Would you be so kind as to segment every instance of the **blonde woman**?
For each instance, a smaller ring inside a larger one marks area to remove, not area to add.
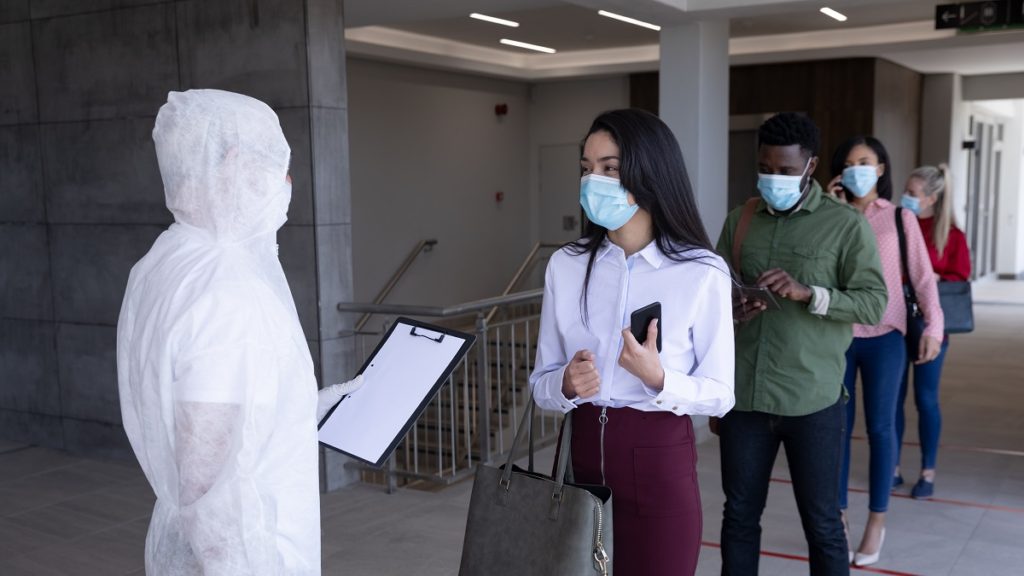
[[[971,270],[970,256],[964,233],[957,227],[951,208],[952,200],[949,169],[944,163],[937,166],[923,166],[914,170],[909,177],[901,201],[902,206],[916,215],[926,244],[937,281],[968,281]],[[941,424],[941,416],[938,391],[944,359],[949,345],[949,337],[945,336],[938,356],[931,361],[912,365],[915,403],[919,414],[918,427],[922,456],[920,478],[911,491],[912,498],[927,499],[933,495],[935,471]],[[907,391],[909,368],[903,375],[897,410],[897,447],[894,487],[903,483],[899,465],[900,452],[905,424],[903,406]],[[917,345],[908,341],[908,346]]]

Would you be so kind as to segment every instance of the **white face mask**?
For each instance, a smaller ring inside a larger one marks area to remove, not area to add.
[[[858,198],[862,198],[869,194],[875,187],[879,179],[876,166],[866,165],[860,165],[846,167],[842,173],[842,185]]]
[[[801,183],[809,168],[811,159],[809,158],[802,173],[797,176],[793,176],[769,174],[758,174],[757,188],[766,202],[773,209],[779,211],[787,211],[797,204],[803,192]]]
[[[628,201],[628,192],[621,186],[620,180],[595,174],[587,174],[581,178],[581,204],[588,218],[592,222],[609,230],[616,230],[626,224],[639,209],[638,205],[630,205]]]

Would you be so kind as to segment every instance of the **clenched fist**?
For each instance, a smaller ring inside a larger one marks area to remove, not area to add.
[[[588,350],[579,350],[575,354],[564,371],[562,389],[562,393],[567,399],[580,398],[587,398],[597,394],[600,388],[600,376],[596,368],[594,354]]]

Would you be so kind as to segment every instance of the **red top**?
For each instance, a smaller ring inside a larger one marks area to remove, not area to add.
[[[970,278],[971,266],[970,255],[964,233],[955,226],[951,226],[948,237],[947,244],[941,258],[938,256],[933,237],[934,218],[929,217],[918,220],[928,251],[934,271],[940,275],[942,281],[966,281]]]

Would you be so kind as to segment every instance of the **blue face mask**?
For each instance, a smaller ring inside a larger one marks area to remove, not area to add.
[[[581,185],[580,202],[588,219],[592,222],[611,231],[619,229],[629,221],[639,208],[639,205],[629,205],[627,191],[622,187],[619,180],[604,176],[589,173],[581,178]]]
[[[916,215],[919,215],[921,210],[920,204],[920,200],[918,198],[911,196],[907,194],[903,194],[901,198],[901,206],[906,209],[910,211]]]
[[[776,211],[787,211],[797,204],[803,193],[801,182],[809,167],[810,158],[808,162],[800,176],[792,176],[768,174],[758,174],[758,180],[757,187],[761,195],[769,206]]]
[[[856,166],[850,166],[844,169],[842,175],[842,185],[856,197],[862,198],[869,194],[878,181],[877,167],[868,165],[858,165]]]

